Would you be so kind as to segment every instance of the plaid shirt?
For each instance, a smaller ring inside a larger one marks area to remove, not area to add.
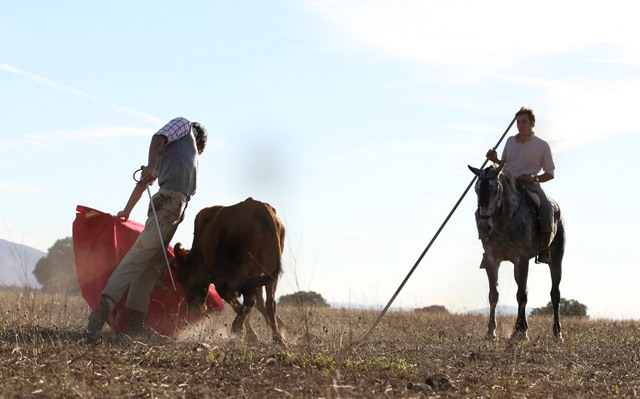
[[[167,137],[167,144],[171,143],[187,135],[191,132],[191,122],[185,118],[181,117],[177,117],[172,120],[159,130],[155,135],[161,135]]]

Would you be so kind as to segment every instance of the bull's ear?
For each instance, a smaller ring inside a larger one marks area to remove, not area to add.
[[[182,247],[181,243],[176,243],[174,247],[174,251],[175,259],[179,264],[185,264],[187,259],[188,251],[188,250]]]

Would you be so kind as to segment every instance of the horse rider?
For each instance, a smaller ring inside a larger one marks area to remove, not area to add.
[[[532,109],[522,108],[516,115],[518,134],[508,138],[504,147],[501,159],[498,159],[496,151],[491,148],[485,156],[496,165],[501,166],[530,190],[536,193],[540,199],[539,218],[540,222],[541,240],[537,258],[537,262],[550,264],[551,260],[549,248],[553,223],[553,211],[549,200],[540,184],[554,179],[555,167],[549,143],[535,135],[533,129],[535,125],[535,114]]]

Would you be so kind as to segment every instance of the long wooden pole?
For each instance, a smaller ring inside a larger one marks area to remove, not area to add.
[[[463,193],[436,232],[411,269],[378,317],[370,328],[358,342],[362,343],[367,339],[382,319],[413,273],[418,266],[453,214],[470,189],[474,184],[477,178],[474,174],[474,177],[466,188]],[[517,119],[517,112],[516,114],[492,150],[497,150],[497,149]],[[488,161],[486,158],[480,169],[484,168]],[[524,109],[523,106],[520,111]]]

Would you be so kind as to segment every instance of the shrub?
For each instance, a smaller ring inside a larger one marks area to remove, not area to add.
[[[441,305],[430,305],[430,306],[419,308],[414,309],[415,312],[434,314],[450,314],[450,313],[446,308],[445,306]]]
[[[567,300],[568,299],[561,298],[559,304],[559,311],[562,316],[573,317],[583,317],[588,318],[587,311],[587,306],[581,303],[576,300],[571,299]],[[531,313],[532,316],[541,315],[553,315],[553,306],[551,301],[546,306],[538,308],[534,308]]]
[[[331,307],[326,301],[320,294],[313,291],[299,291],[292,294],[284,295],[279,298],[278,304],[285,306],[296,306],[300,307],[304,306],[319,307]]]
[[[71,237],[67,237],[56,241],[53,246],[48,249],[47,255],[39,260],[34,268],[33,273],[37,280],[42,286],[43,291],[48,292],[56,292],[79,293],[80,289],[77,280],[75,266],[75,256]]]

